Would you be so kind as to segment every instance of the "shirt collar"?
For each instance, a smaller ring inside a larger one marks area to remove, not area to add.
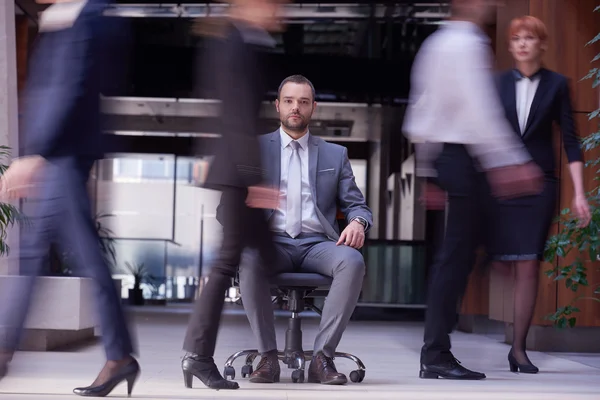
[[[293,140],[284,130],[281,126],[278,132],[280,132],[281,142],[282,148],[286,148]],[[299,139],[297,141],[302,149],[305,150],[307,149],[310,132],[306,132],[308,133],[306,134]]]
[[[542,69],[540,69],[533,74],[529,77],[527,77],[521,73],[517,68],[513,69],[513,74],[515,78],[516,81],[520,81],[522,79],[529,79],[530,81],[534,81],[540,77]]]

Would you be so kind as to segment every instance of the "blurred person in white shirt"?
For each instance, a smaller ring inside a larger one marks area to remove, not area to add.
[[[429,379],[443,378],[465,380],[485,379],[485,374],[469,370],[461,365],[451,352],[450,334],[455,324],[457,304],[466,287],[470,272],[475,262],[475,251],[485,227],[486,200],[491,195],[502,198],[511,198],[539,193],[542,186],[542,174],[504,116],[492,75],[492,58],[489,39],[481,28],[495,19],[495,9],[500,2],[489,0],[452,0],[452,18],[423,44],[413,65],[410,100],[403,129],[408,139],[416,145],[417,175],[427,179],[425,196],[430,204],[445,205],[446,211],[444,237],[433,266],[429,285],[424,340],[421,356],[420,378]],[[438,197],[438,201],[432,201],[431,195]]]

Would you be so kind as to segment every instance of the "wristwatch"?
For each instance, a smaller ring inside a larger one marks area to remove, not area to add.
[[[360,217],[354,217],[350,222],[356,221],[362,225],[365,230],[367,229],[368,225],[368,223],[364,218]]]

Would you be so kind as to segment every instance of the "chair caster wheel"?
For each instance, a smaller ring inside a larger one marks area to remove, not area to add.
[[[305,379],[304,370],[294,370],[292,373],[292,379],[293,383],[303,383]]]
[[[224,368],[224,372],[223,375],[226,380],[235,380],[235,370],[233,366],[227,366]]]
[[[350,373],[350,380],[355,383],[359,383],[363,381],[365,376],[365,370],[355,370]]]
[[[241,370],[241,374],[243,378],[246,378],[250,376],[253,372],[253,365],[244,365]]]

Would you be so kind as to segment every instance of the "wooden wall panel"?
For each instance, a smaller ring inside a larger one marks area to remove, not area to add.
[[[29,48],[29,23],[27,17],[23,15],[17,15],[15,24],[16,30],[16,41],[17,63],[18,92],[20,93],[24,86],[26,79]]]
[[[570,78],[574,97],[574,111],[589,112],[598,107],[598,91],[591,88],[590,81],[579,82],[581,78],[586,75],[591,67],[591,60],[600,50],[600,42],[586,48],[585,44],[599,32],[600,22],[600,13],[592,11],[598,4],[598,0],[529,0],[531,15],[538,17],[545,23],[549,31],[549,48],[545,58],[545,65],[550,69],[565,75]]]

